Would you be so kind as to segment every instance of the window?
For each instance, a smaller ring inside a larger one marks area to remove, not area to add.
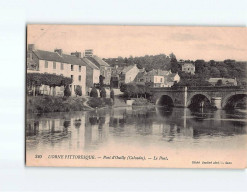
[[[65,64],[61,63],[60,68],[62,70],[64,70],[64,65]]]
[[[73,75],[71,75],[71,78],[73,82]]]
[[[56,62],[53,62],[53,69],[56,69]]]
[[[79,66],[79,72],[81,72],[81,66]]]
[[[81,80],[81,76],[79,74],[78,79],[80,82]]]
[[[163,79],[161,77],[160,80],[161,84],[163,81]]]
[[[74,66],[72,64],[71,66],[71,71],[75,70],[74,69]]]
[[[45,61],[45,68],[48,68],[48,61]]]

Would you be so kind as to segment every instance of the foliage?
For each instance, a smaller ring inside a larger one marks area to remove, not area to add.
[[[105,77],[101,75],[99,77],[99,83],[101,89],[104,85],[104,81]]]
[[[207,80],[203,79],[198,75],[193,75],[189,73],[181,72],[179,74],[180,78],[180,82],[179,83],[175,83],[173,87],[186,86],[209,86],[211,85]]]
[[[140,85],[137,85],[133,83],[128,83],[130,84],[124,84],[122,85],[120,91],[121,89],[124,94],[124,96],[129,98],[134,97],[146,97],[151,95],[150,92],[150,88],[148,86],[139,84]]]
[[[134,64],[136,64],[139,69],[144,68],[148,71],[155,69],[170,70],[170,57],[164,54],[160,54],[158,55],[147,55],[139,57],[135,57],[131,56],[128,58],[119,57],[117,58],[109,58],[104,60],[112,66],[113,66],[117,65],[121,67],[122,66],[128,66]]]
[[[138,98],[134,99],[134,101],[132,105],[135,106],[139,106],[148,105],[149,103],[147,99],[143,98]]]
[[[222,86],[223,84],[222,80],[220,79],[219,79],[216,84],[216,86]]]
[[[190,62],[195,64],[195,73],[200,79],[205,81],[212,77],[223,78],[236,78],[239,85],[243,85],[247,83],[246,77],[247,71],[246,73],[247,64],[246,62],[242,62],[229,59],[223,61],[219,61],[211,60],[207,62],[201,59],[199,59],[194,62],[190,60],[181,61],[180,59],[178,63],[176,57],[173,53],[168,56],[164,54],[154,55],[147,55],[139,57],[134,57],[124,58],[122,57],[105,59],[110,65],[115,66],[113,65],[126,66],[131,65],[131,63],[137,64],[138,68],[145,68],[146,71],[149,71],[153,69],[170,70],[173,72],[177,72],[181,73],[181,65],[185,62]],[[121,87],[121,91],[125,91],[125,89]],[[200,81],[195,81],[197,84]],[[192,80],[195,78],[191,78]],[[190,81],[187,82],[191,83]]]
[[[66,85],[64,89],[64,96],[67,97],[71,96],[71,91],[69,85]]]
[[[179,70],[178,63],[176,57],[172,52],[170,55],[171,62],[170,60],[171,73],[172,72],[173,73],[177,73]]]
[[[113,99],[113,102],[115,97],[114,96],[114,92],[113,88],[110,92],[110,98]]]
[[[37,96],[35,97],[27,97],[27,113],[40,113],[57,112],[61,112],[80,111],[87,110],[87,106],[86,108],[83,104],[85,101],[85,99],[80,97],[70,97],[66,98],[57,96],[53,97],[54,96]]]
[[[106,98],[106,92],[105,88],[102,88],[100,92],[100,97],[102,98]]]
[[[68,77],[65,77],[60,75],[46,74],[48,73],[42,74],[44,73],[27,73],[26,79],[27,85],[28,86],[33,86],[47,85],[51,87],[61,86],[65,86],[70,84],[72,83],[72,79]]]
[[[98,97],[98,92],[96,88],[94,87],[93,87],[90,93],[90,97],[96,97],[94,98]]]
[[[75,91],[76,96],[82,96],[82,89],[80,85],[77,85]]]
[[[112,102],[110,98],[106,98],[102,99],[102,98],[95,97],[93,98],[89,98],[91,99],[87,102],[90,107],[96,108],[96,107],[98,108],[108,106],[112,106]]]

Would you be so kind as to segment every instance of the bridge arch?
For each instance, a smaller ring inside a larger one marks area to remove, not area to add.
[[[187,104],[186,102],[187,107],[193,106],[193,104],[198,104],[203,101],[204,101],[204,103],[210,104],[211,102],[211,96],[206,93],[194,93],[190,95],[187,99]]]
[[[156,105],[161,106],[166,106],[173,107],[174,105],[174,101],[172,97],[168,95],[162,95],[157,99],[156,104]]]
[[[247,98],[247,92],[241,92],[237,93],[233,93],[227,94],[224,98],[223,96],[222,103],[222,108],[225,109],[235,107],[235,104],[240,100],[244,98]]]

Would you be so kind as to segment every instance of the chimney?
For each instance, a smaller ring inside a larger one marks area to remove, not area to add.
[[[93,55],[93,49],[87,49],[86,51],[85,49],[84,56],[87,57],[92,57]]]
[[[71,54],[72,56],[76,56],[77,58],[81,58],[81,52],[79,52],[75,51],[77,52],[72,52]]]
[[[35,44],[28,44],[28,51],[32,51],[35,50]]]
[[[55,48],[54,52],[58,53],[61,57],[63,52],[62,49],[56,49]]]

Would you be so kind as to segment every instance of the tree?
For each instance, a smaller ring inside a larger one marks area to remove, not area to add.
[[[195,73],[198,74],[202,74],[204,72],[205,66],[206,65],[204,60],[196,60],[195,63]]]
[[[213,77],[217,77],[215,78],[220,77],[220,71],[217,69],[219,68],[213,67],[211,69],[211,76]]]
[[[125,92],[127,88],[127,85],[123,83],[120,85],[120,90],[121,92]]]
[[[139,63],[135,63],[137,64],[137,68],[140,69],[144,68],[143,67],[143,65]]]
[[[222,66],[218,68],[220,72],[221,77],[229,78],[227,77],[229,77],[227,68]]]
[[[80,85],[77,85],[75,91],[76,96],[79,95],[77,96],[82,96],[82,89]]]
[[[99,83],[101,89],[104,85],[104,81],[105,77],[101,75],[99,77]]]
[[[110,98],[113,99],[113,102],[115,98],[114,95],[114,90],[112,89],[110,93]]]
[[[64,91],[64,96],[67,97],[71,96],[71,91],[69,85],[66,85]]]
[[[171,62],[171,71],[172,73],[176,73],[180,70],[179,69],[178,63],[176,57],[172,52],[170,55],[171,60],[170,64]]]
[[[105,88],[102,88],[100,92],[100,97],[102,98],[106,98],[106,92]]]
[[[94,87],[93,87],[90,93],[90,97],[98,97],[98,92],[96,88]]]
[[[64,86],[68,85],[72,83],[72,79],[68,77],[66,77],[59,75],[47,74],[46,72],[45,74],[41,73],[27,73],[26,79],[27,85],[30,88],[34,91],[36,91],[36,88],[37,86],[46,85],[50,87],[51,88],[49,89],[54,88],[57,86]],[[49,93],[50,95],[51,91],[51,89]],[[35,93],[34,94],[35,96]]]
[[[215,85],[218,86],[222,86],[223,84],[222,80],[220,78]]]

